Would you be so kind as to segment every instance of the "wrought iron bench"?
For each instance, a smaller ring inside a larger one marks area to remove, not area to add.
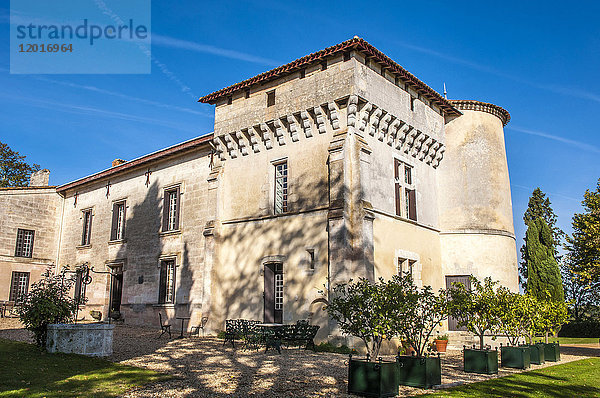
[[[315,350],[314,339],[320,327],[316,325],[309,325],[307,321],[299,321],[293,325],[285,325],[283,328],[283,334],[282,341],[287,346],[298,346],[296,347],[304,346],[305,349],[309,349]]]

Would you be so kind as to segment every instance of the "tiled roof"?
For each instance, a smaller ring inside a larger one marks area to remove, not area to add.
[[[486,112],[494,115],[498,117],[502,122],[505,127],[511,119],[510,113],[502,107],[489,103],[473,100],[449,100],[449,102],[459,110],[472,110]]]
[[[380,64],[390,72],[397,76],[422,95],[443,109],[446,113],[460,115],[460,112],[453,107],[451,103],[434,90],[413,75],[373,46],[361,38],[356,37],[338,44],[300,58],[294,61],[217,91],[200,98],[198,102],[209,103],[215,103],[217,99],[228,95],[256,84],[266,82],[296,71],[316,62],[320,61],[330,56],[347,51],[354,50],[358,51]]]
[[[192,139],[152,153],[130,161],[128,161],[119,165],[91,175],[63,185],[58,186],[57,190],[59,193],[63,193],[69,189],[104,178],[112,176],[146,164],[158,160],[208,144],[213,138],[213,133],[212,133]]]
[[[45,189],[54,189],[57,187],[55,186],[24,186],[22,187],[0,187],[0,191],[7,190],[26,190]]]

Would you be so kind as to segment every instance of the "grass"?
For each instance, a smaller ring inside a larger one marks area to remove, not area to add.
[[[168,376],[148,370],[114,363],[101,359],[72,354],[50,354],[34,345],[7,340],[0,339],[0,397],[83,397],[87,396],[100,397],[116,397],[132,387],[167,379]]]
[[[562,344],[591,344],[589,343],[598,344],[599,342],[599,338],[589,338],[567,337],[559,337],[557,338],[549,338],[549,342],[553,342],[557,340],[558,338],[559,343]],[[544,341],[543,337],[540,341]]]
[[[600,358],[589,358],[561,365],[557,365],[534,371],[531,371],[509,376],[452,388],[432,394],[425,395],[429,397],[475,397],[490,398],[503,397],[536,398],[550,397],[557,398],[588,397],[600,397]]]

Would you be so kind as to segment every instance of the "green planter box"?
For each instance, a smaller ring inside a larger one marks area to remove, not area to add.
[[[527,345],[530,349],[530,363],[533,364],[544,364],[545,362],[545,354],[544,345],[540,343],[538,343],[531,345]]]
[[[362,359],[353,359],[351,355],[349,361],[348,386],[348,393],[368,397],[395,397],[398,393],[398,380],[397,363],[394,361],[369,361]]]
[[[498,350],[465,349],[463,350],[464,370],[466,372],[472,373],[493,374],[498,374]]]
[[[545,360],[549,361],[554,362],[560,361],[560,348],[559,343],[540,343],[544,345],[544,350]]]
[[[530,351],[529,346],[502,346],[501,349],[501,366],[513,368],[526,369],[530,367]]]
[[[441,384],[441,362],[440,357],[421,357],[421,358],[413,356],[397,356],[398,368],[398,374],[399,384],[423,388],[431,388],[432,386]]]

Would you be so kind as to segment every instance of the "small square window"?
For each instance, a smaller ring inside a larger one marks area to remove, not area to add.
[[[310,270],[314,270],[316,265],[315,250],[313,249],[307,249],[308,259],[309,264],[309,268]]]
[[[230,97],[227,97],[227,104],[230,105],[232,104],[232,96],[228,96]]]
[[[274,90],[267,92],[267,107],[270,107],[275,105],[275,90]]]
[[[349,52],[344,52],[343,57],[344,61],[349,61],[351,57],[351,53]]]
[[[301,79],[305,78],[305,73],[306,73],[305,69],[301,69],[300,71],[300,75],[299,78]]]
[[[245,91],[245,97],[247,100],[250,96],[250,90],[248,89],[246,90]]]
[[[410,98],[410,110],[413,111],[415,110],[415,102],[416,98],[412,96]]]
[[[323,71],[327,69],[328,65],[327,60],[325,60],[321,62],[321,70]]]

